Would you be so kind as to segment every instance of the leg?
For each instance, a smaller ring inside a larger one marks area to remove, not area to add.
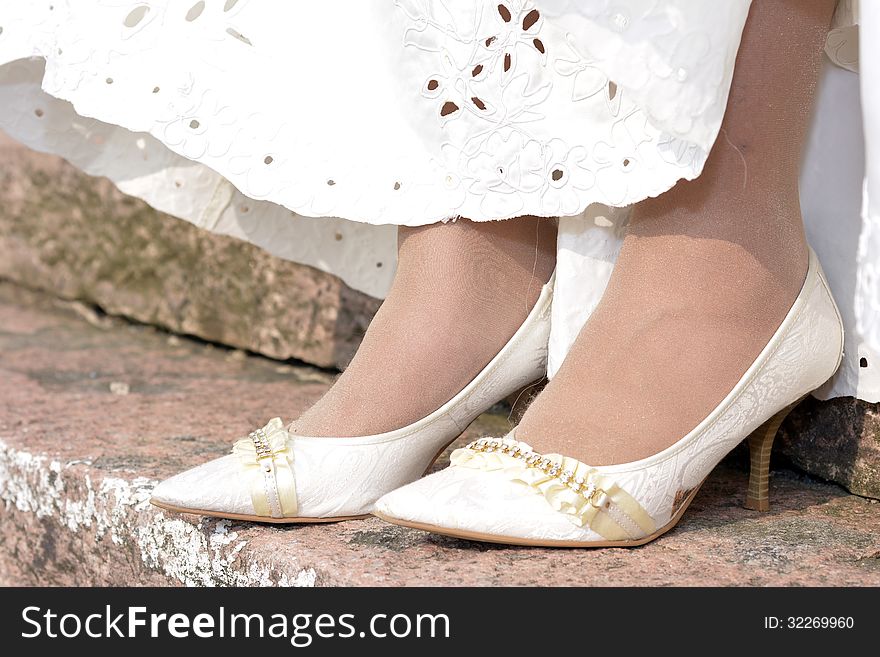
[[[555,266],[556,221],[549,219],[523,217],[505,221],[475,223],[464,219],[455,222],[399,230],[398,267],[392,289],[371,324],[353,361],[327,394],[293,425],[298,434],[318,436],[353,436],[374,434],[403,427],[435,410],[461,390],[492,359],[524,321]]]
[[[581,333],[559,372],[525,415],[516,436],[540,451],[558,451],[594,465],[628,462],[654,454],[674,443],[699,423],[727,395],[775,332],[800,290],[807,266],[807,249],[800,215],[797,183],[800,154],[815,85],[821,49],[835,3],[831,0],[756,0],[745,29],[723,128],[701,176],[637,207],[605,297]]]

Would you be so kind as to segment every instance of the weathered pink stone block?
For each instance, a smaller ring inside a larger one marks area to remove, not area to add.
[[[276,258],[245,242],[209,233],[186,222],[158,212],[142,202],[119,192],[108,180],[88,176],[57,157],[31,151],[0,133],[0,277],[65,298],[96,304],[105,311],[178,332],[283,359],[295,358],[324,367],[340,367],[348,363],[380,302],[346,286],[338,278],[312,268]]]

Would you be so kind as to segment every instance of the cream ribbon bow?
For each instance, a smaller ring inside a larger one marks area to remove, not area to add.
[[[255,512],[258,516],[288,517],[296,515],[298,505],[293,468],[293,453],[289,435],[281,419],[276,417],[271,420],[261,429],[251,432],[248,437],[235,442],[232,451],[238,458],[242,467],[242,473],[248,483]]]

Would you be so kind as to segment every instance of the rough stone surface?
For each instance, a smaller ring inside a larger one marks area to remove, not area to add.
[[[231,440],[275,414],[289,418],[316,399],[332,381],[327,373],[214,347],[91,313],[85,307],[56,301],[6,284],[0,289],[0,584],[109,584],[372,585],[880,585],[880,504],[789,469],[775,468],[772,480],[773,509],[765,515],[741,508],[747,482],[742,453],[735,453],[712,474],[678,527],[661,539],[641,548],[585,551],[513,548],[449,539],[387,525],[376,519],[328,525],[276,527],[166,514],[146,502],[155,481],[227,450]],[[503,432],[510,424],[504,414],[483,415],[463,439]]]
[[[780,438],[782,453],[801,469],[844,486],[853,493],[880,499],[880,404],[867,402],[852,398],[839,398],[823,402],[809,397],[792,412],[788,420],[783,424]]]
[[[323,367],[338,367],[348,363],[380,301],[353,290],[335,277],[309,267],[278,259],[245,242],[209,233],[186,222],[158,212],[136,199],[121,194],[109,180],[90,177],[56,157],[32,151],[0,134],[0,277],[67,298],[91,302],[114,314],[281,359],[295,358]]]

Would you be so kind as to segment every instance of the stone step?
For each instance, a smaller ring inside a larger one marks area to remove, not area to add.
[[[87,308],[0,283],[0,532],[0,584],[87,585],[529,585],[880,585],[880,505],[790,469],[775,469],[771,483],[773,509],[764,515],[741,507],[747,483],[741,454],[727,460],[710,477],[677,529],[644,548],[587,551],[511,548],[444,538],[387,525],[376,519],[326,525],[276,527],[168,514],[148,505],[155,481],[227,451],[231,440],[276,414],[295,415],[319,397],[332,381],[326,372],[223,349],[99,315]],[[464,437],[503,432],[510,424],[504,413],[483,415]]]

